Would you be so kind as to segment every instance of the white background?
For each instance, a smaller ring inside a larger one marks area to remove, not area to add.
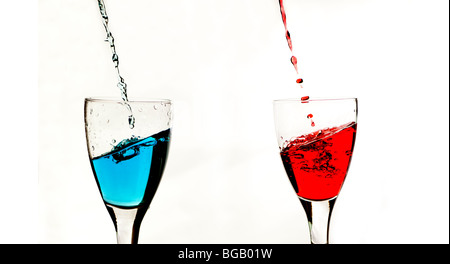
[[[180,1],[134,1],[105,0],[120,60],[121,72],[128,85],[130,99],[144,98],[168,98],[174,101],[174,126],[168,163],[157,194],[142,224],[140,243],[309,243],[306,217],[285,174],[278,153],[273,125],[272,100],[307,95],[314,97],[359,97],[358,135],[351,167],[333,213],[330,237],[332,243],[449,243],[449,225],[449,2],[444,0],[334,0],[286,0],[286,10],[294,48],[305,83],[304,91],[292,84],[294,76],[277,0]],[[41,0],[37,1],[3,1],[0,11],[1,53],[0,74],[3,86],[2,123],[1,135],[4,147],[0,177],[0,243],[115,243],[114,227],[101,200],[87,157],[83,123],[83,98],[94,96],[110,96],[120,98],[109,51],[96,0]]]

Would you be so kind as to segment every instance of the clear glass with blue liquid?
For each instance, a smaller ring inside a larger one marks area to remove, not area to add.
[[[118,243],[137,243],[140,224],[159,186],[164,170],[171,138],[172,106],[170,100],[132,101],[127,101],[127,107],[120,100],[94,99],[90,98],[85,100],[85,126],[88,149],[91,166],[102,198],[111,216],[117,232]],[[130,113],[129,109],[132,109],[134,124],[131,128],[128,123]]]

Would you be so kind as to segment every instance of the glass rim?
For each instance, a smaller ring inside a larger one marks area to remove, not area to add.
[[[87,102],[93,102],[112,103],[126,103],[124,102],[131,103],[170,103],[173,102],[169,99],[149,98],[150,99],[145,98],[145,99],[134,100],[130,100],[126,101],[112,97],[88,97],[84,99]]]
[[[324,101],[336,101],[353,100],[357,100],[357,98],[355,97],[347,97],[343,98],[311,98],[307,100],[301,100],[301,98],[293,98],[279,99],[273,100],[273,103],[292,102],[306,103],[310,102],[319,101],[317,102]]]

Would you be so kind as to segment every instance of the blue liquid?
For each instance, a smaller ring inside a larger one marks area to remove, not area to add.
[[[136,207],[146,202],[149,204],[155,193],[162,175],[166,160],[168,147],[170,130],[167,130],[141,140],[133,139],[125,140],[118,144],[111,152],[91,160],[91,162],[103,199],[106,203],[122,207]]]

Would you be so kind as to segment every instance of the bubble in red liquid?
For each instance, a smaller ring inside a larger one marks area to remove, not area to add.
[[[296,83],[300,83],[298,84],[303,83],[303,80],[304,79],[300,78],[296,80]]]
[[[300,98],[302,99],[300,100],[304,101],[309,100],[309,96],[305,96]]]
[[[313,117],[313,115],[312,114],[308,114],[307,117],[309,119]]]

